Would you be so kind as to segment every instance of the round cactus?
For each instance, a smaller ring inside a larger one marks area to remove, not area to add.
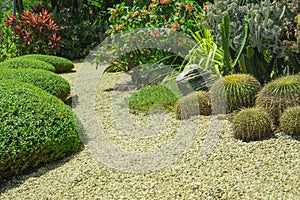
[[[255,108],[247,108],[243,109],[236,114],[233,119],[233,122],[234,138],[244,141],[260,140],[271,136],[272,134],[272,121],[270,117],[267,112],[263,109],[258,107],[253,107]]]
[[[209,93],[204,91],[195,91],[179,99],[175,106],[175,110],[176,118],[181,120],[190,118],[191,116],[200,115],[210,115],[211,113],[211,106]]]
[[[279,122],[280,120],[280,127],[283,132],[287,134],[295,135],[299,135],[300,137],[300,106],[295,106],[297,107],[291,107],[285,110],[281,116]]]
[[[290,76],[281,77],[270,82],[264,86],[257,96],[256,102],[256,106],[261,107],[268,111],[273,119],[275,124],[278,124],[280,115],[289,107],[297,106],[300,105],[300,75],[292,75]]]
[[[235,110],[248,107],[252,107],[255,102],[255,97],[261,88],[260,84],[252,75],[246,74],[236,74],[227,76],[221,78],[214,83],[210,90],[212,104],[213,114],[218,114],[223,113],[221,114],[229,113]]]

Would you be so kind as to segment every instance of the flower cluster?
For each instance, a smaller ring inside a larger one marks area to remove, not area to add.
[[[110,13],[111,15],[109,19],[110,24],[110,28],[105,32],[109,35],[117,33],[121,31],[131,30],[137,28],[149,27],[168,28],[178,31],[188,33],[188,29],[195,31],[200,28],[200,24],[203,19],[204,11],[195,1],[191,0],[186,1],[178,0],[152,0],[149,5],[141,8],[135,6],[133,7],[129,7],[124,4],[120,4],[115,7],[110,9]]]

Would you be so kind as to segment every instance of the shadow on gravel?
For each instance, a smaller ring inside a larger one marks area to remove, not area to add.
[[[5,180],[0,181],[0,193],[4,193],[6,191],[19,186],[25,181],[30,178],[35,177],[39,177],[50,171],[62,166],[74,157],[83,150],[84,147],[81,147],[79,151],[75,153],[73,153],[64,158],[58,160],[47,164],[43,164],[39,166],[26,170],[21,174],[11,177],[9,177]]]

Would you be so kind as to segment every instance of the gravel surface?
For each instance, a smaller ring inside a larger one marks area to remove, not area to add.
[[[97,114],[99,125],[105,134],[106,138],[124,151],[130,153],[135,156],[146,155],[157,152],[164,152],[162,157],[155,160],[155,166],[151,165],[154,158],[144,160],[145,168],[151,171],[144,174],[142,169],[134,170],[135,163],[131,163],[133,167],[125,165],[117,165],[112,157],[110,163],[108,158],[102,163],[96,160],[101,160],[101,156],[95,157],[94,153],[85,148],[77,154],[58,162],[41,168],[36,172],[18,177],[9,182],[1,188],[0,199],[300,199],[300,141],[277,133],[275,137],[265,140],[246,143],[233,139],[231,123],[222,116],[212,117],[198,116],[186,121],[175,120],[173,114],[167,114],[155,108],[150,116],[129,114],[126,105],[126,97],[129,92],[111,91],[104,91],[111,88],[124,77],[122,73],[109,74],[102,75],[98,84],[95,110]],[[71,82],[77,73],[70,73],[61,75]],[[175,152],[173,156],[164,148],[167,147]],[[74,70],[78,70],[81,67],[79,63]],[[211,134],[218,129],[217,135]]]

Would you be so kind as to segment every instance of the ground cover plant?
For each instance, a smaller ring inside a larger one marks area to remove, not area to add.
[[[48,163],[63,157],[78,150],[81,145],[81,141],[79,137],[79,126],[80,122],[75,118],[71,109],[60,100],[52,95],[37,87],[27,83],[23,83],[15,80],[1,80],[0,83],[0,134],[1,141],[0,148],[0,181],[10,176],[18,174],[29,168],[36,167],[44,163]]]
[[[129,99],[129,107],[132,112],[142,112],[146,113],[150,111],[150,109],[154,106],[161,106],[167,111],[172,111],[176,102],[178,99],[173,92],[166,87],[162,85],[158,85],[152,84],[154,85],[149,85],[144,87],[140,89],[135,93],[133,93]]]
[[[0,80],[4,80],[11,79],[18,80],[22,82],[30,83],[59,98],[63,101],[65,101],[70,94],[70,90],[71,90],[69,82],[68,82],[63,78],[55,73],[44,70],[38,69],[21,68],[21,69],[4,68],[0,68]]]

